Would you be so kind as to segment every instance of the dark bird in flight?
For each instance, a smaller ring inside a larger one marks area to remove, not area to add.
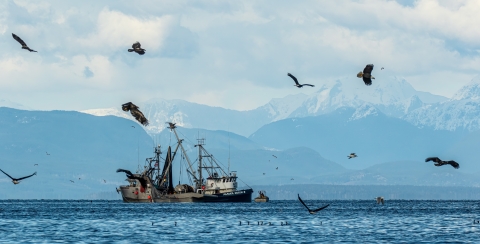
[[[73,180],[69,180],[73,183],[75,182]]]
[[[50,155],[47,151],[46,154],[47,156]]]
[[[18,42],[22,45],[22,49],[25,49],[30,51],[31,52],[38,52],[28,47],[26,43],[19,37],[16,35],[12,33],[12,37]]]
[[[358,78],[362,78],[365,84],[365,85],[370,86],[372,83],[372,79],[376,79],[371,75],[372,70],[373,71],[374,66],[373,64],[369,64],[364,68],[363,73],[361,72],[360,71],[357,75]]]
[[[122,105],[122,110],[125,111],[130,111],[131,115],[135,117],[135,119],[143,125],[146,126],[150,123],[148,121],[145,117],[142,112],[138,110],[140,108],[134,104],[130,102],[129,102]]]
[[[378,197],[376,198],[377,204],[380,204],[380,202],[383,206],[384,202],[384,198],[382,197]]]
[[[106,180],[103,179],[104,183],[106,183]]]
[[[297,88],[302,88],[304,86],[309,86],[314,87],[314,85],[308,84],[299,84],[299,83],[296,77],[295,78],[292,74],[288,73],[287,75],[293,79],[296,84],[293,86],[299,87]]]
[[[383,68],[385,67],[381,67],[381,70],[385,69]]]
[[[34,164],[34,166],[38,166],[38,164]]]
[[[349,159],[357,157],[358,156],[354,153],[352,153],[346,157],[348,157],[348,159]]]
[[[320,208],[313,210],[310,209],[304,202],[300,197],[298,193],[298,198],[301,203],[306,207],[310,214],[315,214],[315,213],[328,207],[330,205],[328,204]]]
[[[81,180],[81,178],[78,179]]]
[[[459,164],[456,162],[452,160],[448,161],[443,161],[437,157],[430,157],[425,160],[425,162],[427,162],[431,161],[435,162],[434,166],[441,166],[449,164],[456,169],[460,168],[459,167]]]
[[[278,170],[278,167],[276,167],[276,170]]]
[[[146,50],[141,48],[141,44],[137,41],[138,42],[135,42],[132,46],[133,49],[128,49],[128,52],[135,52],[139,54],[140,55],[144,55]]]
[[[116,173],[122,172],[126,173],[127,178],[131,179],[135,179],[139,181],[142,186],[142,187],[146,188],[147,183],[145,179],[142,177],[135,176],[135,175],[130,172],[132,171],[121,169],[117,169]]]
[[[7,173],[0,169],[0,171],[1,171],[11,179],[13,180],[11,181],[15,184],[19,184],[21,182],[19,181],[30,177],[37,174],[36,173],[36,172],[31,175],[19,178],[14,178],[7,174]]]
[[[294,180],[292,177],[291,180]]]
[[[131,127],[136,128],[135,126],[131,126]]]
[[[265,175],[265,173],[262,174]]]
[[[276,158],[278,157],[274,155],[273,155],[272,156]]]

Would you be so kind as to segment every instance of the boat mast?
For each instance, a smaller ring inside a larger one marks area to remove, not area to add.
[[[187,162],[190,170],[187,170],[187,172],[191,174],[193,176],[194,180],[196,183],[197,186],[198,184],[198,179],[196,176],[195,171],[194,171],[190,160],[182,144],[183,140],[180,139],[175,129],[176,128],[175,123],[167,122],[169,125],[169,129],[174,132],[175,135],[178,143],[179,144],[182,151],[185,156]]]
[[[202,145],[204,145],[204,140],[206,139],[197,139],[198,143],[198,144],[194,146],[197,147],[198,145],[199,150],[199,152],[198,161],[199,159],[198,168],[200,180],[200,188],[203,184],[202,171]],[[197,187],[198,189],[198,186]]]

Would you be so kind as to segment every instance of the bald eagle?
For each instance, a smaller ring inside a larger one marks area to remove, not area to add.
[[[22,49],[25,49],[30,51],[31,52],[38,52],[28,47],[26,43],[19,37],[13,33],[12,32],[12,37],[18,42],[22,45]]]
[[[142,177],[137,176],[131,173],[131,171],[122,169],[117,169],[116,173],[122,172],[126,173],[127,178],[130,179],[135,179],[139,181],[142,186],[142,187],[146,188],[147,186],[147,181]]]
[[[314,85],[308,84],[299,84],[299,83],[296,77],[295,78],[292,74],[288,73],[287,75],[293,79],[295,83],[294,87],[295,86],[299,88],[302,88],[304,86],[309,86],[314,87]]]
[[[139,54],[140,55],[144,55],[146,50],[141,48],[141,44],[137,41],[138,42],[135,42],[132,46],[133,49],[128,49],[128,52],[135,52]]]
[[[372,79],[376,79],[371,75],[372,70],[373,71],[374,66],[373,64],[369,64],[364,68],[363,73],[361,72],[360,71],[357,75],[358,78],[362,78],[365,84],[365,85],[370,86],[372,83]]]
[[[298,199],[302,204],[303,205],[305,206],[310,214],[315,214],[315,213],[328,207],[330,205],[328,204],[320,208],[313,210],[308,207],[300,197],[298,193]]]
[[[439,166],[447,165],[448,164],[457,169],[459,168],[459,164],[456,162],[452,160],[448,161],[443,161],[437,157],[430,157],[425,160],[425,162],[427,162],[432,161],[436,163],[434,165],[438,167]]]
[[[11,179],[13,180],[11,181],[15,184],[19,184],[21,182],[19,181],[27,178],[32,177],[32,176],[37,174],[36,172],[31,175],[19,178],[14,178],[7,174],[7,173],[0,169],[1,173],[2,172]]]
[[[134,104],[130,102],[129,102],[122,105],[122,110],[125,111],[130,111],[130,112],[135,118],[135,119],[143,125],[146,126],[149,124],[148,120],[146,119],[142,112],[138,110],[140,108]]]

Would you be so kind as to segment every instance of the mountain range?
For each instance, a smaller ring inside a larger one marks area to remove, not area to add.
[[[376,82],[371,86],[366,86],[354,78],[349,77],[340,79],[322,84],[317,91],[309,95],[302,94],[290,95],[286,97],[273,99],[268,103],[255,109],[246,111],[239,111],[193,103],[182,100],[176,100],[154,99],[138,104],[151,123],[146,129],[149,134],[158,134],[166,128],[165,122],[174,122],[183,127],[230,131],[245,136],[249,136],[263,125],[288,118],[299,118],[327,114],[339,108],[349,107],[356,109],[368,104],[388,116],[404,120],[419,128],[428,127],[438,130],[447,130],[452,131],[459,130],[474,131],[480,129],[480,87],[480,76],[475,77],[470,83],[463,87],[450,99],[445,97],[415,90],[405,79],[393,76]],[[112,115],[133,119],[118,108],[82,110],[83,112],[99,116]]]

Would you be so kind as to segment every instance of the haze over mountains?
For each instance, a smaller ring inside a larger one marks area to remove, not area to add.
[[[320,86],[317,91],[309,95],[300,94],[273,99],[267,104],[251,111],[238,111],[177,100],[154,99],[138,106],[151,122],[149,127],[141,127],[130,114],[118,108],[96,109],[81,112],[67,111],[29,111],[20,104],[7,101],[0,102],[0,168],[16,176],[38,171],[38,175],[16,186],[15,198],[83,198],[103,192],[113,192],[115,187],[124,183],[125,175],[115,173],[116,168],[125,168],[134,171],[143,164],[145,158],[153,156],[153,144],[161,144],[163,150],[176,144],[175,136],[167,129],[165,122],[170,121],[177,123],[179,134],[190,157],[194,160],[198,153],[194,147],[197,138],[206,138],[206,148],[224,165],[237,172],[243,182],[249,185],[312,184],[353,185],[403,185],[480,187],[480,166],[477,162],[477,148],[480,143],[480,77],[475,78],[450,99],[414,90],[404,79],[394,78],[377,81],[369,88],[352,78],[336,80]],[[424,161],[425,157],[436,156],[446,160],[453,159],[460,163],[460,170],[448,166],[438,167]],[[180,173],[183,165],[179,163],[174,166],[174,180],[186,181],[185,174]],[[0,176],[2,193],[12,188],[9,178]],[[360,157],[350,160],[345,156],[354,151]],[[51,152],[51,156],[46,156],[45,151]],[[8,197],[0,192],[0,198]],[[4,108],[10,106],[21,110]]]

